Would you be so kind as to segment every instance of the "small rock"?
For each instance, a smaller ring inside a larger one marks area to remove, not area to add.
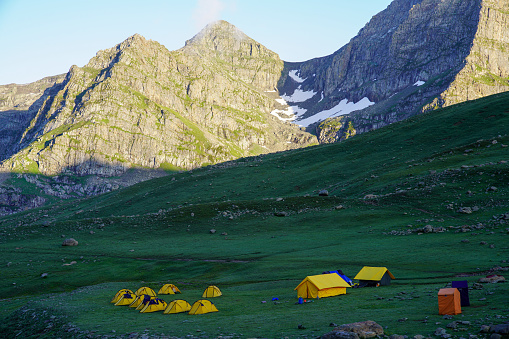
[[[441,335],[446,334],[446,330],[442,328],[440,328],[440,327],[436,329],[434,333],[434,335],[439,336],[443,336]]]
[[[216,233],[216,230],[214,229],[210,229],[209,233],[210,231],[210,234],[212,234]]]
[[[302,330],[307,328],[301,324],[299,324],[298,326],[299,327],[297,328]]]
[[[356,333],[343,331],[339,330],[335,330],[333,331],[328,333],[321,336],[320,339],[359,339],[359,337]]]
[[[493,192],[498,191],[498,188],[494,186],[492,186],[486,191],[492,191]]]
[[[284,199],[280,197],[275,200],[278,202],[285,200]]]
[[[76,246],[78,245],[78,241],[77,241],[73,238],[68,238],[63,241],[62,246]]]
[[[288,216],[288,213],[283,211],[281,212],[275,212],[274,215],[278,217],[284,217]]]
[[[489,333],[490,331],[490,326],[486,325],[481,325],[480,332],[483,333]]]
[[[226,236],[229,234],[226,232],[221,233],[222,236]]]
[[[47,278],[48,274],[49,273],[42,273],[41,276],[41,278]]]
[[[325,190],[321,190],[319,193],[319,196],[328,196],[329,194],[329,192],[328,191],[324,189]]]
[[[337,210],[341,210],[346,208],[342,205],[339,205],[334,208]]]
[[[490,331],[496,334],[509,334],[509,323],[505,323],[507,324],[492,325],[490,328]]]
[[[491,333],[490,339],[501,339],[502,337],[502,335],[497,333],[493,333],[492,335]]]
[[[466,214],[470,214],[472,213],[472,209],[469,207],[462,207],[460,208],[459,208],[458,212],[461,213]]]
[[[458,322],[454,321],[452,322],[447,325],[447,328],[451,328],[453,329],[457,328],[457,323]]]

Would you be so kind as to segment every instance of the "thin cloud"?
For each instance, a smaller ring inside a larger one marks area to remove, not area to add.
[[[219,20],[221,17],[221,13],[226,9],[226,5],[223,1],[219,0],[198,0],[197,5],[194,11],[193,16],[194,25],[197,30],[201,29],[211,22]]]

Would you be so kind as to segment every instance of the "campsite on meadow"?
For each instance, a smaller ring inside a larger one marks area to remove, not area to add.
[[[432,335],[441,329],[454,336],[480,335],[481,328],[508,323],[509,285],[502,280],[508,269],[508,152],[508,94],[501,94],[424,115],[339,143],[244,159],[160,178],[93,198],[32,210],[2,220],[0,252],[6,264],[0,277],[2,328],[5,333],[38,333],[128,337],[131,332],[141,336],[148,329],[156,335],[210,337],[226,336],[241,337],[316,337],[334,330],[333,326],[371,320],[381,325],[385,334]],[[142,314],[127,306],[114,306],[110,301],[120,289],[150,288],[168,305],[175,300],[184,300],[191,305],[202,299],[207,286],[216,286],[223,295],[210,299],[218,311],[190,317],[186,312],[166,314],[162,311]],[[297,287],[305,279],[340,269],[354,283],[376,286],[359,288],[345,287],[346,293],[299,303]],[[439,290],[451,287],[453,281],[467,281],[470,303],[456,315],[439,315]],[[161,295],[160,288],[171,283],[182,293]],[[67,238],[75,238],[76,246],[61,246]],[[363,273],[365,266],[383,268],[373,270]]]

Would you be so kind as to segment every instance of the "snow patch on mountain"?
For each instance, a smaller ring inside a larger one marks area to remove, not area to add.
[[[419,87],[425,84],[425,82],[423,81],[418,81],[412,86],[418,86]]]
[[[290,71],[289,72],[289,76],[295,81],[299,83],[305,82],[304,81],[308,78],[304,79],[299,76],[300,72],[300,70],[292,70]]]
[[[307,110],[298,106],[289,106],[284,110],[282,110],[276,109],[269,113],[275,116],[280,120],[282,121],[293,122],[297,117],[297,116],[305,114]]]
[[[297,120],[293,122],[303,127],[307,127],[314,123],[319,122],[331,117],[335,117],[351,113],[351,112],[363,109],[375,104],[375,102],[371,102],[367,97],[365,97],[356,103],[350,102],[346,99],[344,99],[335,106],[330,109],[319,112],[307,118],[300,120],[297,117]]]
[[[299,88],[295,90],[293,94],[289,96],[287,95],[282,95],[281,97],[288,102],[296,103],[297,102],[302,102],[306,101],[310,99],[315,95],[318,93],[311,90],[309,91],[303,91],[303,90]]]

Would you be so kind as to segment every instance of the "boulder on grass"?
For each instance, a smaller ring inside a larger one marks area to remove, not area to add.
[[[68,238],[63,241],[62,246],[76,246],[78,245],[78,241],[77,241],[73,238]]]
[[[384,334],[383,327],[374,321],[365,321],[363,322],[359,322],[348,324],[344,324],[338,327],[337,330],[347,332],[352,332],[358,335],[358,337],[362,339],[371,338]]]
[[[356,333],[334,330],[334,331],[327,333],[321,336],[320,339],[359,339],[359,337]]]

